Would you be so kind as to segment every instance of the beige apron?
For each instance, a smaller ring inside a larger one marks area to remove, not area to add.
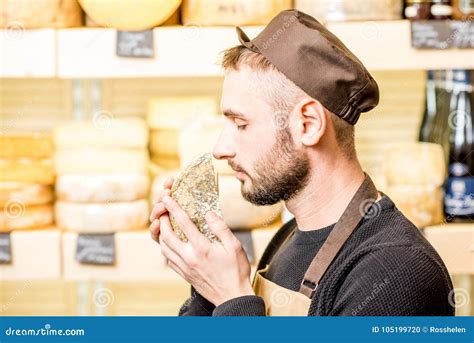
[[[317,286],[337,254],[351,234],[356,229],[366,213],[371,206],[377,199],[378,193],[370,177],[366,174],[363,184],[359,188],[339,220],[318,252],[311,263],[305,275],[300,287],[299,291],[293,291],[282,287],[266,279],[265,274],[268,268],[268,265],[264,268],[257,271],[253,284],[255,294],[263,298],[265,304],[267,316],[307,316],[311,302]],[[285,242],[289,239],[295,230],[286,238]]]

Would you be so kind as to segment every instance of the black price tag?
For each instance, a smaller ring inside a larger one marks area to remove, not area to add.
[[[411,21],[411,39],[412,47],[420,49],[436,49],[459,48],[474,48],[474,23],[471,21],[460,21],[438,20],[429,20],[425,21]]]
[[[117,56],[121,57],[144,58],[154,58],[154,47],[153,30],[147,30],[145,31],[117,31],[116,50]]]
[[[255,260],[254,247],[251,231],[246,230],[243,230],[239,231],[233,231],[234,235],[238,238],[242,245],[247,255],[250,264],[254,263]]]
[[[104,265],[115,265],[115,243],[114,234],[79,234],[77,239],[76,252],[76,260],[81,264]]]
[[[11,238],[10,233],[0,233],[0,264],[10,264],[12,263],[11,242]]]

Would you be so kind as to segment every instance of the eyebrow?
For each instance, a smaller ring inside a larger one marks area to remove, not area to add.
[[[229,117],[245,119],[247,119],[247,116],[242,113],[232,110],[228,109],[223,111],[224,116]]]

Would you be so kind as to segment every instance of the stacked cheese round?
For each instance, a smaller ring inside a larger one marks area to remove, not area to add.
[[[431,225],[439,224],[443,219],[443,193],[442,186],[444,182],[446,169],[443,150],[441,146],[437,144],[427,143],[405,143],[401,144],[395,144],[387,148],[384,153],[384,171],[387,184],[386,192],[403,214],[414,223],[417,227],[422,228]]]
[[[148,130],[144,121],[139,118],[125,118],[121,119],[111,119],[105,122],[91,121],[70,122],[54,129],[54,142],[56,147],[55,164],[57,176],[55,214],[57,226],[63,229],[85,233],[108,233],[146,228],[149,208],[147,200],[149,187],[148,165],[149,161],[147,148],[148,140]]]
[[[147,119],[150,130],[150,152],[153,163],[165,169],[177,169],[181,165],[179,153],[179,134],[183,128],[196,118],[204,116],[216,116],[217,110],[217,104],[215,98],[204,96],[164,96],[150,99]]]
[[[276,15],[281,11],[292,8],[292,0],[195,0],[184,0],[182,10],[182,20],[184,25],[200,25],[204,26],[215,25],[266,25]]]
[[[53,224],[53,209],[52,205],[54,193],[52,187],[54,180],[54,171],[52,158],[53,152],[53,145],[50,135],[41,133],[13,133],[15,134],[0,135],[0,232],[7,232],[15,230],[42,228]]]
[[[81,8],[76,0],[70,0],[66,1],[60,0],[0,0],[0,27],[15,29],[27,29],[44,28],[48,27],[57,28],[73,27],[82,26],[83,18],[83,14]]]

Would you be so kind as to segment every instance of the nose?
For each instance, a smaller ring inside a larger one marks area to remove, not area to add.
[[[222,160],[229,160],[235,157],[235,144],[234,144],[230,134],[226,133],[227,129],[223,129],[221,132],[219,137],[215,145],[213,151],[213,155],[215,159]]]

